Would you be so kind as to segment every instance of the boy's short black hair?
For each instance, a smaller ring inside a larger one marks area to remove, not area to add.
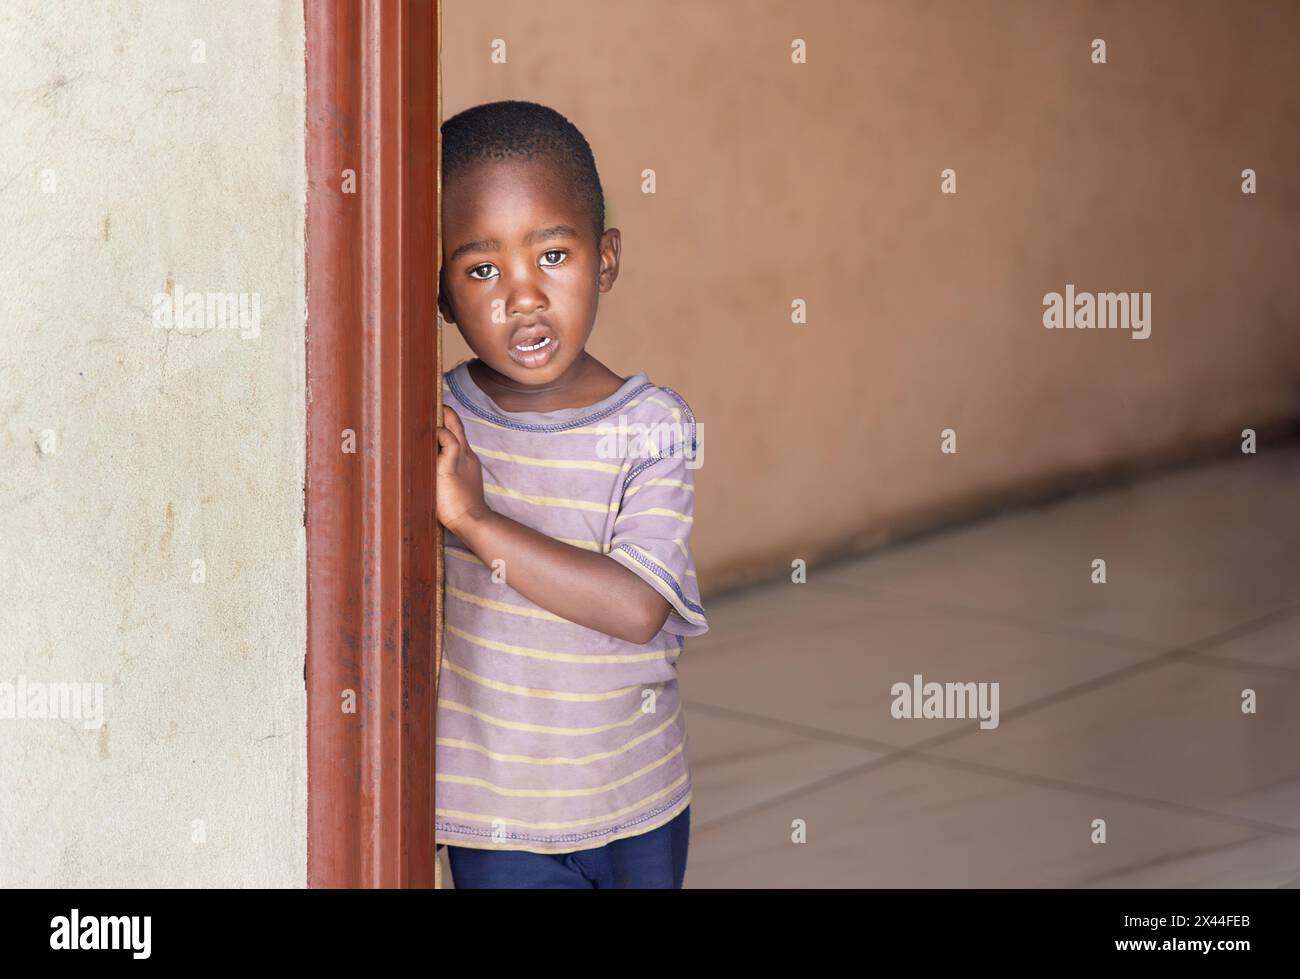
[[[483,160],[530,159],[544,157],[554,161],[566,172],[574,190],[591,217],[598,243],[604,231],[605,209],[603,191],[591,148],[581,132],[565,117],[551,108],[533,102],[509,100],[477,105],[461,112],[441,123],[443,184],[457,173]]]

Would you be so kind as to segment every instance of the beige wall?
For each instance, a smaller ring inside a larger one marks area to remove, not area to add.
[[[818,559],[1016,493],[1096,471],[1192,451],[1232,451],[1243,426],[1264,430],[1300,415],[1300,171],[1300,87],[1294,45],[1300,10],[1294,3],[789,2],[770,0],[605,4],[449,1],[444,8],[444,116],[480,102],[513,97],[550,104],[572,119],[593,143],[612,225],[623,230],[623,275],[603,302],[590,350],[623,376],[640,369],[684,394],[706,428],[694,541],[705,595],[745,579],[788,572],[792,558]],[[1152,292],[1152,335],[1044,330],[1042,297],[1069,284],[1083,291]],[[451,326],[443,336],[448,366],[469,353]],[[957,430],[957,455],[939,453],[940,430]],[[808,325],[790,324],[792,299],[807,300]],[[1259,194],[1242,195],[1240,171],[1257,170]],[[940,171],[957,170],[957,195],[940,194]],[[808,64],[791,64],[791,39],[807,40]],[[1107,64],[1090,63],[1091,39],[1107,40]],[[658,194],[640,193],[642,169],[657,171]],[[490,45],[504,39],[508,63],[492,64]]]
[[[301,512],[304,442],[304,42],[301,4],[260,2],[22,2],[0,3],[0,115],[0,250],[0,418],[0,563],[7,585],[0,611],[0,684],[102,684],[102,723],[95,724],[92,696],[81,718],[0,720],[0,886],[300,886],[305,883],[305,554]],[[152,325],[153,296],[170,286],[246,294],[260,299],[259,327],[163,330]],[[206,584],[192,583],[194,560],[205,561]],[[204,42],[204,63],[193,62],[195,40]]]

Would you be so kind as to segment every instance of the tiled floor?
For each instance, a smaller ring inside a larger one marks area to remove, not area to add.
[[[809,570],[807,584],[777,583],[706,603],[712,631],[689,642],[680,664],[694,785],[688,887],[958,886],[1129,887],[1300,887],[1300,445],[1283,450],[1168,472],[1139,483],[1007,514],[846,562]],[[999,725],[981,730],[978,720],[892,718],[895,682],[998,682]],[[1093,558],[1107,561],[1107,584],[1090,582]],[[1257,714],[1242,713],[1246,689],[1256,693]],[[1094,820],[1105,820],[1105,843],[1092,842]],[[793,843],[792,827],[802,820],[808,842]]]

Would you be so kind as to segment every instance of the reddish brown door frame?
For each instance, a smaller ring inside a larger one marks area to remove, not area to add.
[[[304,0],[307,68],[307,526],[308,885],[315,887],[428,887],[434,885],[433,808],[433,727],[441,604],[441,533],[434,517],[434,421],[440,410],[440,348],[436,317],[438,242],[438,10],[435,0]],[[355,453],[344,452],[347,429],[355,433]],[[355,174],[355,193],[346,192],[347,170]],[[350,691],[356,712],[345,711]]]

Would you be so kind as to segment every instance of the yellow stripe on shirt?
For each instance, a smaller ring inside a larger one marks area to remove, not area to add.
[[[619,464],[585,460],[550,460],[479,447],[472,450],[478,455],[510,462],[521,465],[558,469],[579,469],[613,473],[619,473],[624,467]]]
[[[481,686],[507,693],[536,698],[574,702],[598,702],[627,697],[630,694],[636,694],[646,688],[641,684],[631,685],[611,691],[601,692],[574,692],[560,691],[510,684],[479,675],[444,657],[441,666],[453,673]]]
[[[612,504],[545,496],[530,495],[495,484],[485,483],[483,489],[487,493],[517,500],[540,506],[568,508],[595,512],[608,513],[617,509],[617,504]]]
[[[550,798],[583,797],[603,794],[617,789],[661,767],[683,752],[685,745],[681,742],[661,757],[652,761],[623,777],[599,786],[565,789],[523,788],[506,788],[477,777],[438,773],[435,781],[475,786],[505,797]]]
[[[640,662],[658,659],[666,659],[679,653],[676,648],[629,654],[590,655],[562,653],[500,642],[465,632],[447,622],[446,632],[479,646],[510,654],[551,661],[590,664],[607,664]]]
[[[507,817],[502,817],[455,810],[436,809],[436,815],[445,816],[481,822],[491,825],[498,823],[507,824],[532,829],[571,829],[609,821],[640,810],[644,807],[672,793],[689,779],[689,773],[684,773],[665,788],[633,803],[612,812],[577,820],[554,822],[533,822]]]
[[[622,720],[598,726],[576,728],[551,725],[542,725],[510,720],[486,714],[460,702],[440,697],[438,701],[438,708],[452,710],[472,717],[492,726],[511,730],[567,736],[586,736],[633,725],[637,723],[640,717],[645,716],[639,705],[631,714]],[[656,698],[662,692],[664,685],[660,683],[655,691]]]
[[[630,517],[645,516],[662,516],[671,517],[689,523],[693,523],[693,517],[686,514],[675,511],[666,508],[654,507],[632,513],[625,513],[620,515],[615,522],[616,524]]]
[[[688,492],[695,492],[695,486],[680,479],[662,478],[656,478],[644,482],[628,489],[623,495],[624,500],[638,492],[645,487],[659,485],[676,487]]]
[[[517,615],[570,624],[576,624],[571,621],[540,608],[533,608],[481,597],[462,590],[447,583],[446,590],[448,596],[485,608]]]
[[[647,740],[660,734],[674,723],[681,712],[682,708],[680,701],[671,717],[666,721],[655,728],[643,733],[614,749],[576,757],[554,756],[542,757],[492,751],[484,745],[470,741],[447,737],[437,737],[435,744],[477,752],[495,761],[539,765],[582,765],[623,754]]]

